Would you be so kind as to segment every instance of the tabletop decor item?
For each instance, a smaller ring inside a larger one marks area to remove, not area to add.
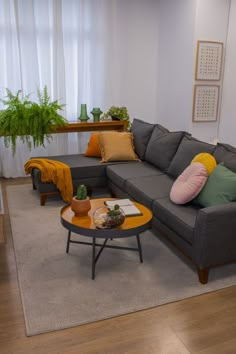
[[[82,122],[85,122],[89,120],[90,119],[88,115],[87,114],[87,105],[85,104],[81,104],[81,110],[80,115],[78,119]]]
[[[125,219],[125,215],[123,210],[121,209],[119,205],[115,204],[114,207],[108,208],[110,207],[104,206],[96,209],[93,216],[94,223],[98,229],[109,229],[118,227],[122,225]]]
[[[128,123],[128,127],[129,129],[131,125],[130,120],[130,115],[129,115],[127,107],[121,107],[111,106],[108,111],[104,114],[105,118],[110,116],[113,119],[111,120],[116,120],[127,121]]]
[[[89,197],[87,195],[87,187],[84,185],[79,185],[77,189],[77,195],[72,198],[71,207],[72,211],[74,212],[76,216],[87,216],[90,209],[91,209],[91,205]]]
[[[93,109],[91,112],[91,113],[93,116],[93,120],[94,122],[98,122],[100,121],[100,117],[103,112],[99,109],[101,108],[96,108],[98,107],[94,108]]]

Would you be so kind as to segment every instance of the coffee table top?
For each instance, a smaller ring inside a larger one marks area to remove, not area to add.
[[[152,217],[152,212],[147,208],[143,205],[137,202],[133,202],[137,208],[141,211],[142,215],[136,216],[132,216],[126,217],[124,222],[119,228],[113,229],[97,229],[93,221],[93,214],[97,208],[104,206],[104,202],[108,200],[114,200],[117,198],[101,198],[97,199],[91,199],[91,209],[87,216],[80,217],[76,217],[74,213],[71,209],[70,205],[63,207],[61,211],[61,221],[62,225],[70,231],[86,236],[95,237],[107,238],[126,237],[143,232],[149,228]]]

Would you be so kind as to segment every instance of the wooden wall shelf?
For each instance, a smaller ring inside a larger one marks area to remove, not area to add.
[[[78,122],[71,122],[64,126],[58,127],[54,129],[53,128],[51,133],[63,133],[80,132],[99,131],[114,130],[119,131],[123,131],[127,130],[127,122],[125,121],[110,121],[90,122],[86,122],[86,123],[76,121]]]
[[[111,121],[89,122],[85,122],[87,123],[77,121],[75,122],[71,122],[65,125],[66,126],[53,127],[50,133],[50,134],[65,133],[81,132],[100,131],[106,131],[111,130],[122,131],[126,131],[128,126],[128,122],[126,121]],[[2,134],[0,134],[0,136],[5,136]]]

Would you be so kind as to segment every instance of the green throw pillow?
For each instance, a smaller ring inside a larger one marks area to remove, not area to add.
[[[204,187],[195,200],[195,202],[199,204],[204,207],[206,207],[221,204],[225,204],[236,200],[236,174],[221,164],[219,164],[208,178],[208,179]]]

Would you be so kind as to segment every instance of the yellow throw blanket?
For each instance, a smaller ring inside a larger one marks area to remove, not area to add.
[[[73,195],[73,189],[71,173],[69,166],[63,163],[58,161],[41,158],[36,158],[27,161],[24,166],[25,172],[26,174],[30,174],[33,168],[38,168],[41,172],[41,178],[42,182],[53,182],[57,187],[60,191],[62,197],[65,202],[71,202]]]

